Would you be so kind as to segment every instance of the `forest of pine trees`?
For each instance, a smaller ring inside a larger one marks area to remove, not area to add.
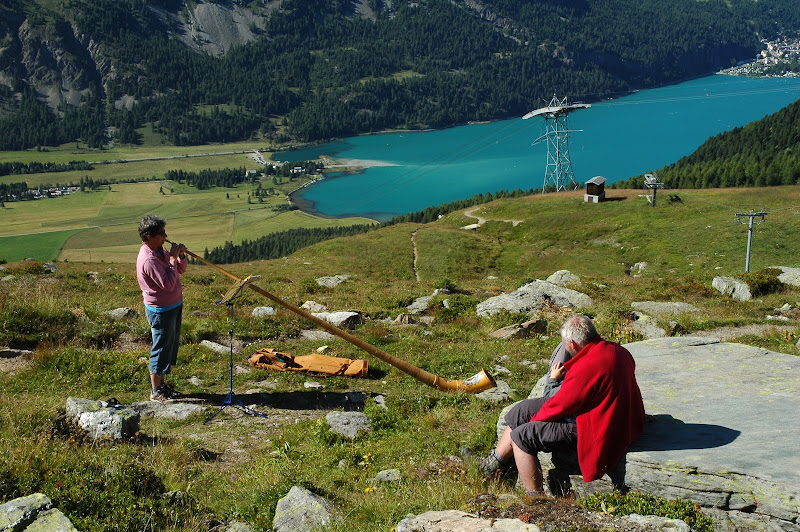
[[[793,0],[733,0],[726,2],[635,0],[571,2],[484,0],[485,8],[511,24],[503,29],[481,17],[466,3],[435,0],[416,2],[370,2],[378,16],[374,21],[357,15],[351,2],[285,0],[269,17],[260,38],[218,57],[194,52],[169,33],[150,4],[178,12],[185,4],[172,0],[71,0],[71,9],[62,13],[37,4],[0,23],[0,39],[12,50],[23,48],[13,20],[24,21],[46,34],[72,25],[101,49],[104,60],[114,63],[116,76],[92,79],[79,107],[64,105],[53,111],[40,99],[29,81],[11,74],[12,86],[0,85],[0,150],[15,150],[73,142],[90,147],[104,147],[110,130],[116,143],[141,143],[141,128],[148,124],[168,142],[178,145],[234,141],[264,136],[274,140],[315,140],[392,128],[422,128],[521,115],[556,92],[572,101],[590,101],[626,93],[632,89],[680,81],[753,57],[760,46],[759,37],[773,37],[777,28],[800,30],[800,13]],[[133,106],[113,105],[125,96],[136,102]],[[83,80],[99,74],[86,70]]]

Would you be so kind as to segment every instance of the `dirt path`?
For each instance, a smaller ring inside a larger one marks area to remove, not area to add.
[[[420,283],[420,278],[417,267],[419,258],[418,250],[415,239],[418,229],[411,234],[411,239],[413,250],[413,268],[416,282]]]
[[[477,220],[477,223],[464,227],[467,228],[475,228],[480,226],[487,222],[487,219],[486,219],[474,214],[476,212],[482,208],[480,207],[477,207],[464,211],[464,215],[470,218],[473,218]],[[510,219],[506,220],[498,220],[504,222],[511,223],[514,227],[523,222],[525,220],[517,220]]]

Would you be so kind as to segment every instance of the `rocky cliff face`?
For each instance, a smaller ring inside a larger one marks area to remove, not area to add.
[[[3,12],[0,18],[0,84],[18,92],[18,81],[26,81],[54,110],[63,104],[78,105],[91,88],[97,89],[101,97],[105,97],[105,88],[108,82],[121,76],[136,76],[136,65],[128,65],[123,69],[113,61],[91,34],[81,33],[75,25],[63,20],[42,22],[40,18],[31,18],[22,13]],[[267,2],[256,12],[236,4],[216,3],[197,1],[191,9],[174,12],[155,6],[148,6],[156,20],[160,20],[176,37],[198,53],[223,55],[233,47],[252,41],[264,30],[269,13],[280,7],[280,1]],[[130,95],[118,95],[116,105],[130,105],[133,101]]]

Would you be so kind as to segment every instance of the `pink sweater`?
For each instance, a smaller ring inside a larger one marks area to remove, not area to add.
[[[168,250],[162,246],[160,256],[147,245],[143,243],[138,254],[136,270],[138,282],[142,291],[144,304],[149,307],[170,307],[182,302],[182,288],[180,277],[187,269],[187,258],[180,258],[175,266],[171,265],[169,260],[170,256]]]

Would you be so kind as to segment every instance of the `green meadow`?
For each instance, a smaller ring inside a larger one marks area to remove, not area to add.
[[[3,152],[0,161],[16,161],[67,162],[71,160],[154,159],[94,165],[94,170],[3,176],[0,181],[5,183],[25,181],[30,188],[42,185],[78,183],[86,176],[96,181],[108,180],[113,184],[60,197],[20,202],[6,202],[0,212],[0,260],[13,261],[27,259],[97,262],[133,262],[140,244],[137,229],[138,223],[146,214],[157,214],[167,219],[170,239],[184,243],[191,250],[200,253],[231,241],[236,244],[274,232],[301,227],[313,228],[371,222],[363,217],[335,220],[316,217],[297,211],[283,211],[288,201],[287,194],[311,178],[303,177],[275,185],[267,179],[261,186],[274,189],[274,193],[259,200],[254,195],[257,185],[241,184],[233,188],[215,188],[203,190],[161,179],[169,169],[196,172],[206,169],[241,168],[256,170],[261,168],[248,153],[230,153],[236,151],[253,150],[254,144],[237,143],[214,147],[172,147],[118,148],[102,152],[55,150],[47,152]],[[160,159],[177,155],[175,159]]]

